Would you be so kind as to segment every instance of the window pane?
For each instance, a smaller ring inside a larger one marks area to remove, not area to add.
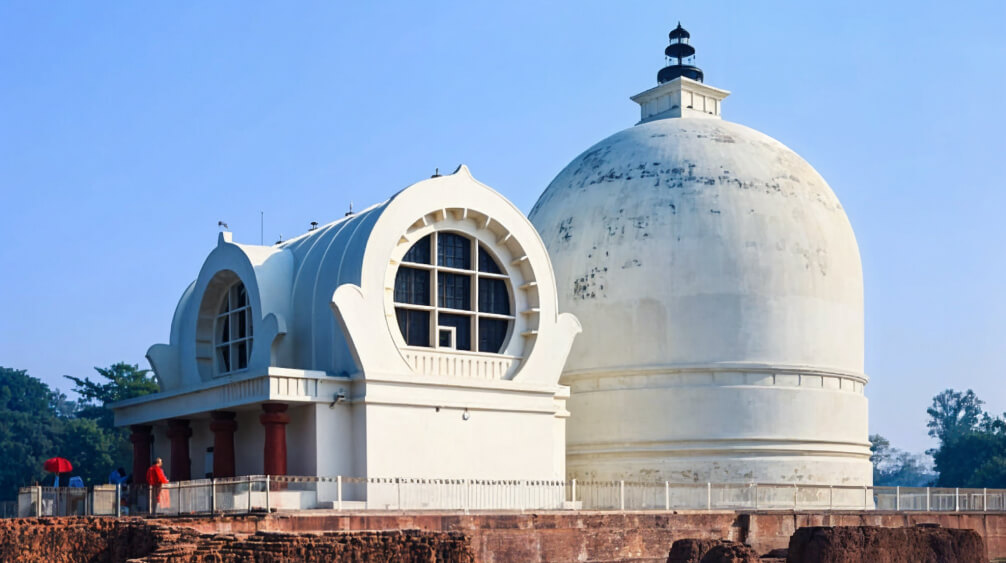
[[[471,350],[471,328],[472,316],[441,313],[438,316],[440,326],[456,327],[455,341],[457,350]]]
[[[429,312],[404,309],[396,309],[396,315],[401,333],[407,344],[411,346],[421,346],[430,347],[429,330]]]
[[[403,258],[403,262],[409,262],[426,264],[430,264],[430,240],[432,235],[428,235],[419,241],[407,252]]]
[[[500,353],[508,330],[509,321],[499,319],[479,318],[479,352]]]
[[[452,347],[452,336],[451,331],[442,328],[438,330],[439,334],[439,347],[446,348]]]
[[[496,274],[502,274],[503,272],[497,263],[481,245],[479,248],[479,259],[478,270],[481,272]]]
[[[243,284],[238,284],[236,290],[237,298],[237,302],[235,308],[243,307],[247,305],[247,295],[245,287]]]
[[[251,337],[253,333],[253,325],[251,317],[251,308],[246,309],[244,313],[246,317],[246,322],[247,330],[245,334],[246,336]]]
[[[440,272],[438,275],[438,306],[440,307],[465,310],[471,310],[471,277],[467,275],[455,274]]]
[[[511,314],[509,295],[505,281],[500,279],[495,279],[479,278],[479,311],[484,312],[507,315]]]
[[[229,358],[230,351],[229,346],[217,347],[218,369],[221,373],[230,372],[230,356]]]
[[[237,358],[236,357],[237,365],[237,369],[245,369],[248,364],[248,341],[242,341],[235,345]]]
[[[230,314],[218,319],[217,344],[222,344],[230,341]]]
[[[429,284],[430,272],[427,270],[421,270],[413,268],[401,267],[396,275],[394,299],[395,302],[419,305],[430,305],[430,295]]]
[[[246,326],[246,318],[245,311],[241,311],[232,315],[232,327],[236,328],[233,339],[238,339],[243,338],[247,335]]]
[[[471,242],[468,238],[452,233],[440,233],[438,236],[438,265],[455,268],[466,269],[471,269],[471,251],[470,246]]]

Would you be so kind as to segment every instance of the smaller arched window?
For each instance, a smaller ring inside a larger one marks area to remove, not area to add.
[[[215,344],[218,374],[223,375],[248,368],[252,341],[252,322],[251,311],[245,286],[240,281],[231,285],[224,296],[215,320]]]

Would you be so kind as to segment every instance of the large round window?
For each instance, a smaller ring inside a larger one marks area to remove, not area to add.
[[[475,239],[458,233],[440,231],[426,236],[410,248],[403,258],[395,279],[394,301],[398,326],[407,345],[413,346],[497,353],[503,349],[514,318],[508,276],[483,245]]]
[[[215,321],[215,344],[217,364],[217,373],[221,375],[248,368],[252,341],[252,332],[251,311],[245,286],[240,281],[230,286],[225,295],[219,308]]]

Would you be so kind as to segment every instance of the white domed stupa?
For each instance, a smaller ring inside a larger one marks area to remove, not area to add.
[[[721,103],[729,92],[704,84],[702,71],[687,63],[694,51],[681,24],[671,34],[666,54],[674,60],[658,74],[659,85],[631,98],[642,107],[640,122],[595,144],[565,167],[544,192],[529,215],[550,251],[559,292],[559,308],[578,316],[584,330],[574,344],[560,382],[571,387],[567,441],[567,471],[569,478],[662,481],[677,483],[782,483],[862,486],[872,483],[865,394],[863,292],[861,263],[855,236],[842,206],[824,179],[799,155],[765,134],[721,119]]]

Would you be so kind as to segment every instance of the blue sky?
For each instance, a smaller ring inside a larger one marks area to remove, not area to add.
[[[1006,2],[750,2],[264,3],[44,3],[3,1],[0,11],[0,364],[23,369],[64,389],[63,374],[82,376],[119,360],[140,363],[149,344],[167,341],[172,309],[216,240],[217,220],[227,221],[239,242],[258,243],[260,211],[265,211],[265,236],[270,243],[340,217],[353,201],[358,208],[384,199],[404,186],[462,163],[527,211],[555,174],[586,147],[638,120],[638,108],[627,97],[654,85],[668,31],[680,20],[689,29],[708,83],[731,90],[723,115],[779,139],[812,163],[840,196],[856,231],[864,262],[871,431],[886,434],[899,448],[926,449],[925,410],[934,394],[947,387],[973,388],[995,413],[1006,409],[1006,282],[1006,139],[1006,33]]]

